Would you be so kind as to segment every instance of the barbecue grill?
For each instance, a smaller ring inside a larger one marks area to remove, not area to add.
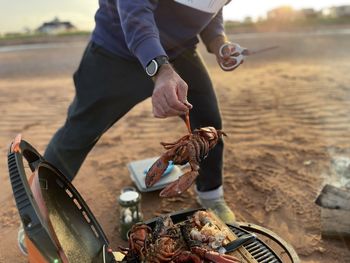
[[[234,225],[230,224],[227,225],[237,238],[247,234],[253,233],[257,235],[256,240],[248,244],[243,246],[246,251],[240,251],[241,255],[242,262],[257,263],[298,263],[300,261],[294,249],[290,245],[277,235],[270,230],[254,224],[242,222],[238,222]],[[193,209],[186,211],[181,211],[170,214],[170,216],[174,224],[180,223],[186,220],[190,216],[195,213],[199,209]],[[152,228],[155,226],[156,218],[144,222]],[[239,257],[239,253],[234,255]]]
[[[17,136],[11,146],[8,156],[8,165],[11,183],[15,200],[25,232],[28,251],[28,259],[30,263],[47,263],[51,262],[58,263],[89,263],[116,263],[114,255],[109,248],[109,242],[98,222],[78,192],[59,170],[46,161],[31,145]],[[259,226],[238,221],[236,225],[227,225],[237,237],[250,233],[254,233],[258,236],[256,240],[240,248],[242,262],[257,263],[298,263],[299,259],[293,248],[271,231]],[[175,224],[183,221],[199,209],[177,212],[170,215]],[[25,168],[24,159],[28,162],[32,174],[28,181]],[[154,227],[157,217],[144,222],[151,227]]]

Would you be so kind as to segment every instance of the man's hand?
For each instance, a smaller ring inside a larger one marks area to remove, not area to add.
[[[221,68],[225,71],[231,71],[235,69],[244,62],[241,60],[238,65],[237,63],[237,59],[231,55],[235,53],[235,44],[228,41],[226,37],[224,36],[219,36],[213,40],[210,44],[209,47],[210,51],[214,53],[216,55],[217,61]],[[228,45],[222,50],[222,54],[220,54],[220,48],[224,45]]]
[[[164,118],[172,116],[177,116],[186,114],[187,111],[192,108],[192,105],[188,103],[187,98],[188,85],[182,79],[175,71],[170,64],[163,64],[155,78],[155,85],[152,97],[153,113],[155,117],[160,118]]]

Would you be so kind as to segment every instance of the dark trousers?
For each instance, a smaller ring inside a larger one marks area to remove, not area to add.
[[[111,53],[93,43],[88,44],[78,69],[74,75],[74,81],[76,92],[74,99],[69,108],[65,124],[56,133],[51,140],[46,150],[44,157],[59,169],[72,181],[87,155],[102,135],[116,122],[138,103],[151,96],[154,86],[153,82],[146,74],[144,70],[138,62],[126,60]],[[190,49],[177,57],[172,63],[177,72],[189,86],[188,95],[189,102],[194,105],[190,113],[190,119],[192,128],[211,126],[221,130],[221,119],[214,90],[206,69],[195,49]],[[197,190],[206,191],[219,187],[222,183],[223,142],[221,140],[216,147],[212,149],[208,156],[200,165],[200,174],[197,179]]]

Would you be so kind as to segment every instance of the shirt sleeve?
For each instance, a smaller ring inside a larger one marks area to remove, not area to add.
[[[138,59],[144,68],[145,68],[151,60],[158,56],[167,56],[160,42],[159,33],[154,17],[154,11],[157,6],[158,1],[154,0],[116,0],[118,12],[120,17],[121,25],[128,48]]]
[[[200,36],[208,51],[211,52],[209,49],[209,45],[212,40],[219,36],[225,36],[224,25],[222,9],[214,16],[214,17],[206,27],[200,32]]]

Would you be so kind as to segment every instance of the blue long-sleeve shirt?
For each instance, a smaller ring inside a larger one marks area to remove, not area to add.
[[[212,39],[220,35],[224,35],[222,8],[216,13],[211,13],[200,10],[184,5],[173,0],[99,0],[99,8],[95,16],[96,25],[92,35],[92,40],[106,49],[115,54],[124,58],[133,60],[138,59],[144,68],[154,58],[158,56],[165,55],[171,59],[174,58],[185,49],[196,45],[199,41],[197,36],[199,35],[207,47]]]

